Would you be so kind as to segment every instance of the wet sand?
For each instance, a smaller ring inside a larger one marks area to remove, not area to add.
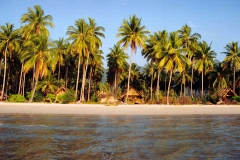
[[[14,103],[0,102],[0,114],[68,114],[91,115],[191,115],[224,114],[240,114],[240,105],[146,105],[148,104],[140,105],[126,105],[110,106],[99,104],[57,104],[51,103],[53,104],[41,103]]]

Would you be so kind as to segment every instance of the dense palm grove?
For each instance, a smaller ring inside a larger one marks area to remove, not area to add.
[[[151,34],[141,23],[141,19],[134,15],[129,18],[124,20],[118,30],[116,37],[120,38],[117,44],[110,48],[106,58],[108,67],[106,81],[102,82],[104,74],[103,59],[104,61],[103,53],[100,49],[102,45],[101,38],[105,38],[104,31],[104,27],[98,26],[95,20],[91,18],[86,19],[77,19],[74,24],[69,26],[66,32],[67,38],[61,38],[54,40],[49,39],[50,34],[47,27],[54,27],[51,15],[44,15],[44,10],[38,5],[28,9],[27,13],[22,15],[20,20],[23,26],[19,29],[15,29],[13,24],[6,23],[0,27],[0,41],[1,59],[0,63],[1,86],[2,90],[1,98],[8,97],[13,94],[22,95],[27,98],[29,102],[36,101],[36,97],[39,96],[43,99],[49,94],[53,94],[60,86],[64,86],[70,90],[74,91],[75,96],[75,100],[86,101],[95,101],[97,96],[100,91],[111,92],[117,97],[125,90],[129,90],[130,85],[143,94],[146,102],[160,102],[161,97],[166,97],[166,103],[169,104],[169,97],[181,97],[202,98],[213,93],[222,88],[232,88],[236,93],[240,93],[240,49],[237,42],[231,42],[226,45],[222,53],[226,55],[224,61],[220,62],[215,59],[217,54],[211,48],[211,44],[201,40],[201,35],[198,33],[192,33],[190,27],[186,25],[174,32],[160,31]],[[132,59],[138,48],[141,49],[141,54],[146,59],[147,63],[144,67],[140,67],[137,63],[132,63]],[[130,57],[126,52],[127,48],[131,48]],[[125,101],[128,102],[128,91]],[[129,58],[130,62],[126,62]]]

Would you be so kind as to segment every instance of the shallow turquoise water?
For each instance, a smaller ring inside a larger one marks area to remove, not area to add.
[[[240,159],[240,115],[188,116],[89,116],[37,115],[0,115],[0,155],[1,159]]]

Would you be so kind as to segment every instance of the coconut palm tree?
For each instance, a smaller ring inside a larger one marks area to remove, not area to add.
[[[18,29],[16,30],[14,30],[14,25],[12,24],[6,23],[6,26],[0,26],[0,50],[4,52],[4,72],[2,88],[2,95],[1,99],[2,99],[4,94],[5,88],[6,73],[7,65],[7,53],[10,57],[14,51],[20,51],[20,47],[19,40],[20,36],[19,35],[20,33]]]
[[[79,19],[75,21],[75,27],[73,26],[69,26],[68,29],[67,34],[69,35],[68,40],[70,40],[72,41],[71,46],[71,52],[73,55],[76,54],[78,55],[78,66],[76,84],[75,95],[77,98],[77,93],[79,80],[80,66],[81,61],[83,56],[87,56],[87,55],[89,51],[89,41],[90,37],[88,33],[88,25],[85,21],[84,19]]]
[[[188,51],[189,52],[185,52],[185,56],[186,54],[187,53],[187,57],[191,59],[192,63],[192,68],[191,85],[191,96],[193,96],[192,87],[193,77],[193,73],[194,57],[194,50],[195,52],[194,48],[197,43],[196,43],[200,38],[201,40],[201,35],[198,33],[193,33],[193,34],[191,33],[192,29],[187,25],[183,25],[181,29],[179,31],[178,29],[179,35],[179,36],[182,40],[182,47],[188,49]],[[185,91],[185,87],[184,85],[184,89]]]
[[[149,34],[149,30],[145,30],[145,26],[142,26],[141,23],[141,19],[137,18],[136,15],[133,15],[133,16],[129,18],[129,21],[125,19],[122,24],[118,30],[118,34],[116,35],[117,39],[119,37],[121,37],[117,44],[123,44],[123,48],[126,50],[130,45],[131,51],[130,60],[129,64],[128,79],[127,93],[125,101],[126,101],[127,104],[129,88],[130,83],[130,79],[132,60],[132,54],[135,53],[136,53],[137,48],[144,48],[145,46],[145,41],[148,39],[147,34]]]
[[[69,52],[68,51],[68,44],[64,38],[59,38],[59,40],[57,40],[53,41],[51,48],[53,52],[54,56],[53,61],[55,61],[51,64],[53,64],[53,69],[54,71],[57,65],[58,67],[58,84],[60,80],[60,73],[61,67],[64,63],[64,60]]]
[[[94,78],[94,71],[97,70],[95,69],[99,67],[100,69],[103,65],[103,61],[104,57],[101,55],[103,54],[102,50],[100,50],[96,49],[94,52],[94,54],[90,54],[90,59],[89,68],[90,66],[89,77],[88,75],[89,79],[88,92],[88,97],[87,101],[91,100],[90,99],[90,95],[92,82],[92,78]]]
[[[109,72],[107,73],[113,72],[114,74],[114,92],[115,96],[117,94],[117,90],[118,84],[119,75],[122,71],[123,68],[126,63],[126,59],[128,58],[128,55],[121,49],[119,45],[114,45],[113,48],[109,48],[110,52],[107,56],[107,65],[109,69]]]
[[[223,88],[228,88],[227,82],[228,76],[227,70],[223,70],[221,66],[221,63],[217,60],[215,60],[214,63],[214,69],[212,75],[213,73],[212,77],[215,77],[215,79],[213,83],[213,90],[216,91]]]
[[[159,65],[160,68],[165,68],[166,71],[170,73],[168,88],[167,95],[167,103],[169,106],[169,95],[172,78],[172,74],[177,71],[181,73],[185,70],[186,65],[190,65],[190,61],[184,55],[183,57],[182,52],[186,51],[182,48],[181,49],[182,43],[182,42],[177,33],[178,32],[170,32],[169,40],[165,47],[164,46],[165,50],[161,56],[162,57],[158,65]]]
[[[94,19],[90,18],[88,18],[89,22],[88,27],[88,33],[90,38],[89,41],[89,53],[88,51],[86,61],[83,61],[83,75],[81,91],[80,97],[80,101],[85,101],[84,92],[85,88],[86,76],[88,64],[89,54],[94,54],[94,51],[100,47],[102,46],[102,41],[101,43],[100,37],[106,38],[105,37],[105,36],[102,32],[106,31],[105,30],[102,26],[97,26],[97,24]]]
[[[27,38],[25,39],[30,39],[28,38],[35,34],[42,34],[46,36],[47,38],[50,34],[47,28],[47,26],[48,26],[52,28],[54,27],[54,24],[52,22],[52,17],[49,15],[44,16],[44,11],[41,7],[40,5],[34,5],[34,8],[28,8],[28,12],[25,14],[23,14],[20,21],[22,22],[20,23],[26,23],[26,25],[22,27],[23,33],[22,31],[22,36],[25,37]]]
[[[232,68],[233,72],[233,89],[235,92],[236,77],[235,79],[236,69],[237,71],[240,67],[240,47],[238,46],[238,42],[232,42],[230,43],[225,46],[226,52],[221,52],[227,55],[226,56],[222,64],[223,70],[225,70],[229,65]]]
[[[213,69],[213,60],[216,56],[216,54],[212,49],[211,51],[211,46],[212,42],[209,46],[207,43],[208,42],[202,41],[204,42],[200,42],[196,52],[196,60],[197,60],[194,68],[200,73],[202,74],[202,90],[201,94],[203,98],[204,85],[203,81],[204,75],[210,71],[214,70]]]
[[[50,93],[54,93],[54,91],[58,88],[57,83],[58,85],[58,80],[56,79],[56,75],[54,74],[51,73],[53,72],[49,72],[47,76],[43,80],[39,81],[39,82],[36,89],[38,90],[39,89],[46,94]]]
[[[35,66],[35,70],[34,75],[35,82],[34,85],[29,102],[32,102],[38,83],[39,77],[39,75],[41,79],[44,75],[44,77],[48,75],[49,67],[49,63],[51,60],[53,58],[49,49],[50,42],[48,40],[44,35],[37,35],[31,39],[30,41],[26,42],[25,46],[26,48],[24,52],[22,53],[21,58],[22,61],[26,61],[23,68],[25,73],[26,73]]]

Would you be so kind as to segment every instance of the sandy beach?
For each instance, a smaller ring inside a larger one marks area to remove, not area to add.
[[[240,114],[240,105],[146,105],[148,104],[140,105],[126,105],[110,106],[99,104],[57,104],[51,103],[53,104],[39,103],[14,103],[0,102],[0,114],[64,114],[95,115],[196,115],[219,114]]]

